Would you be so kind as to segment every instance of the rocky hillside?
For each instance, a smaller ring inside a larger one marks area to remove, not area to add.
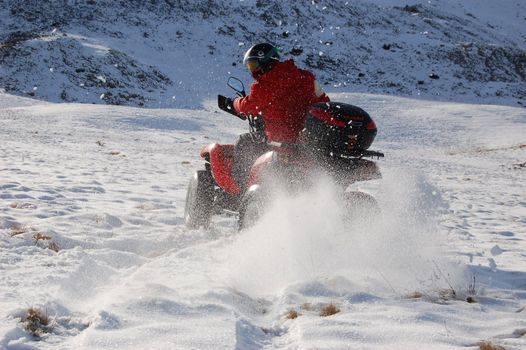
[[[223,84],[230,73],[248,82],[250,78],[240,63],[243,52],[254,42],[271,41],[281,46],[283,56],[294,57],[300,66],[313,70],[328,91],[353,91],[389,94],[443,100],[522,105],[526,97],[526,5],[519,0],[512,0],[493,5],[491,1],[393,1],[322,1],[302,2],[230,0],[215,1],[165,0],[138,1],[92,0],[80,1],[0,0],[0,88],[10,93],[50,101],[120,104],[154,107],[197,107],[218,93],[229,93]]]

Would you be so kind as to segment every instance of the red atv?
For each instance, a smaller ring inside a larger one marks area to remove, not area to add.
[[[376,179],[382,177],[376,163],[364,157],[383,157],[383,153],[367,150],[372,143],[377,133],[376,125],[369,115],[359,107],[337,102],[319,103],[311,106],[306,117],[303,130],[296,144],[267,142],[264,133],[264,124],[261,117],[240,115],[230,107],[225,108],[219,95],[219,104],[220,108],[249,122],[250,132],[254,139],[267,144],[268,151],[259,157],[252,165],[246,185],[240,187],[232,173],[234,145],[209,144],[202,149],[200,155],[205,161],[205,169],[196,171],[193,176],[188,187],[185,206],[185,223],[188,228],[208,227],[214,214],[230,214],[238,216],[240,230],[255,224],[278,189],[292,194],[309,188],[320,174],[330,176],[337,185],[341,186],[343,199],[351,206],[364,206],[376,209],[376,200],[366,193],[354,191],[345,191],[349,185],[355,182]],[[242,82],[235,78],[230,78],[228,84],[240,96],[246,96]]]

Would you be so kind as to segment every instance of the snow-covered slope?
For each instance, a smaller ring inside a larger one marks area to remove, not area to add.
[[[289,2],[283,1],[96,0],[78,1],[0,0],[0,90],[0,133],[0,349],[355,349],[479,349],[481,340],[517,350],[526,348],[526,149],[525,74],[526,4],[520,0],[462,0],[423,1],[385,0]],[[380,129],[374,147],[387,153],[379,162],[384,179],[357,186],[376,195],[382,216],[344,223],[331,185],[322,179],[312,191],[293,198],[281,198],[255,228],[239,233],[232,218],[217,218],[210,230],[187,231],[183,226],[184,197],[189,176],[202,165],[197,152],[208,142],[231,142],[247,125],[215,108],[214,95],[230,93],[224,83],[230,74],[250,80],[239,59],[249,45],[265,39],[282,45],[282,54],[313,70],[335,100],[360,105],[374,117]],[[28,309],[42,310],[51,323],[33,330],[42,337],[32,337],[28,328]],[[332,316],[320,317],[328,304],[340,310]]]
[[[440,100],[494,103],[516,106],[523,103],[526,93],[526,4],[520,0],[493,1],[457,0],[425,1],[386,0],[378,1],[242,1],[234,0],[212,1],[119,1],[107,0],[77,1],[3,0],[0,9],[0,87],[10,93],[55,102],[109,103],[153,107],[199,107],[206,98],[216,95],[229,73],[249,81],[249,77],[240,63],[243,52],[253,43],[266,40],[280,44],[284,56],[295,58],[301,66],[313,70],[329,91],[373,92]]]
[[[182,224],[185,189],[191,171],[202,166],[197,156],[201,145],[213,141],[232,142],[245,125],[240,121],[210,107],[200,110],[131,108],[120,106],[43,103],[0,93],[0,233],[0,349],[258,349],[269,348],[298,349],[477,349],[483,340],[515,350],[526,348],[526,246],[525,157],[526,114],[524,108],[432,102],[386,96],[351,93],[331,95],[333,99],[361,105],[374,116],[380,129],[375,147],[386,152],[386,158],[378,161],[385,178],[368,189],[376,192],[383,214],[364,225],[341,224],[331,186],[321,181],[317,189],[298,198],[283,198],[254,230],[238,233],[232,218],[217,219],[212,230],[186,231]],[[20,322],[31,306],[44,311],[53,322],[39,341],[31,336]],[[341,311],[323,318],[320,311],[330,303]],[[465,302],[470,295],[476,302]]]

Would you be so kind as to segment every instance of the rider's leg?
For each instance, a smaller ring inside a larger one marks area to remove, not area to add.
[[[266,145],[260,142],[254,141],[250,132],[239,136],[234,148],[234,157],[232,171],[234,178],[242,189],[247,180],[251,166],[258,157],[266,151]]]

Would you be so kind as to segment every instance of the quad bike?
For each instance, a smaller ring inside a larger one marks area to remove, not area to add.
[[[202,149],[200,155],[205,160],[204,169],[196,171],[191,178],[186,196],[185,211],[185,223],[188,228],[208,227],[214,214],[225,214],[237,215],[240,230],[254,224],[263,213],[277,188],[293,194],[308,189],[321,174],[328,176],[341,188],[342,197],[349,208],[369,208],[374,211],[377,207],[376,200],[367,193],[356,191],[345,191],[351,183],[382,178],[377,165],[366,157],[384,157],[382,153],[368,150],[377,133],[376,125],[369,115],[359,107],[337,102],[320,103],[312,105],[306,116],[303,130],[296,143],[267,142],[264,132],[264,123],[260,116],[249,116],[238,114],[231,106],[225,107],[224,96],[218,96],[218,103],[221,109],[249,122],[250,130],[253,139],[266,144],[269,150],[260,156],[251,167],[246,185],[239,185],[232,173],[234,145],[209,144]],[[244,86],[238,79],[231,77],[227,84],[240,96],[245,96]]]

